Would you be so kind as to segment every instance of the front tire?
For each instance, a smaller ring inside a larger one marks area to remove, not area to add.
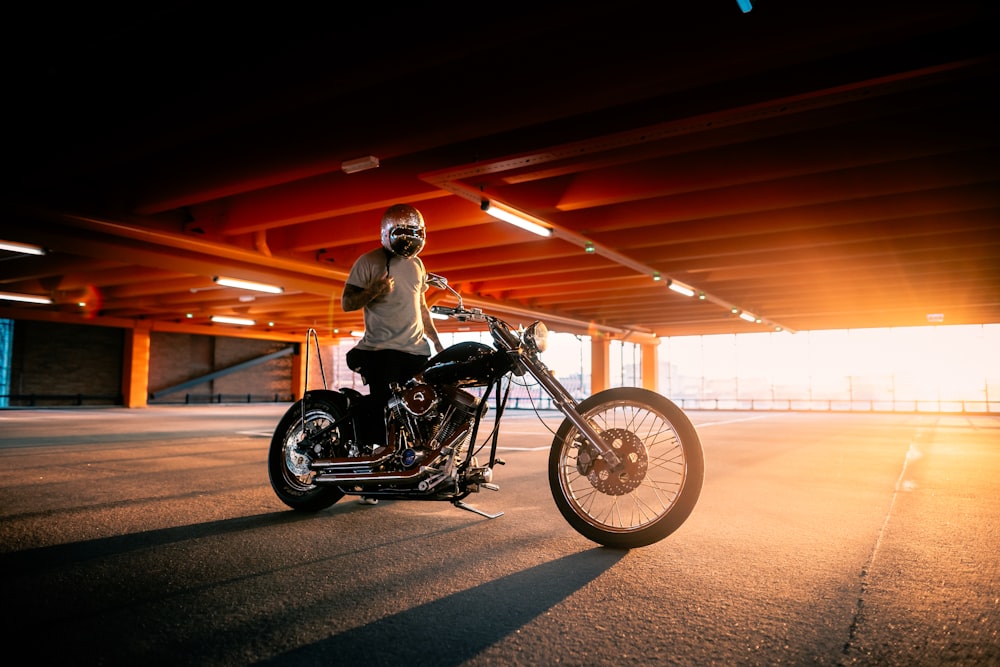
[[[279,422],[272,437],[268,458],[268,469],[272,487],[279,499],[294,510],[306,512],[316,512],[331,506],[345,495],[339,487],[312,484],[309,465],[313,460],[322,456],[330,456],[333,448],[340,441],[340,429],[334,429],[324,437],[320,452],[305,444],[305,436],[326,428],[343,416],[342,411],[331,402],[317,398],[309,398],[293,404]]]
[[[663,396],[642,388],[622,387],[600,392],[581,402],[576,410],[597,429],[623,461],[623,467],[613,471],[596,453],[586,439],[568,419],[561,424],[551,447],[548,468],[550,489],[558,509],[574,529],[592,541],[613,548],[634,548],[650,545],[670,535],[689,517],[700,495],[704,474],[704,457],[699,437],[692,423],[678,406]]]

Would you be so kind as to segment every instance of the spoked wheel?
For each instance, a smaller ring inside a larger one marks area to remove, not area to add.
[[[549,483],[554,500],[564,518],[580,533],[592,541],[609,547],[630,548],[650,545],[673,533],[690,515],[699,497],[704,477],[704,457],[699,437],[692,423],[679,407],[665,397],[645,389],[624,387],[603,391],[581,402],[577,410],[603,437],[622,461],[621,467],[613,469],[568,419],[561,424],[551,448],[549,460]]]
[[[303,410],[303,402],[299,401],[293,404],[279,422],[271,441],[268,459],[268,466],[271,485],[279,499],[293,509],[303,511],[319,511],[332,505],[342,498],[344,494],[339,487],[313,484],[310,463],[317,458],[329,457],[340,440],[339,429],[333,429],[315,443],[306,440],[306,436],[316,433],[331,426],[343,414],[333,403],[320,399],[312,398],[307,400]]]

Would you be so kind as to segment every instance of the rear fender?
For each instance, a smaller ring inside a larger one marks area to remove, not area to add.
[[[355,440],[357,436],[354,418],[358,413],[368,396],[352,390],[340,391],[325,389],[320,389],[306,392],[301,400],[294,403],[286,413],[301,413],[304,404],[307,410],[311,401],[320,401],[330,404],[340,412],[340,416],[333,426],[350,428],[349,433],[353,434]]]
[[[302,400],[307,403],[313,398],[326,401],[346,412],[358,401],[342,391],[338,391],[325,389],[306,391]],[[359,398],[365,395],[355,392]]]

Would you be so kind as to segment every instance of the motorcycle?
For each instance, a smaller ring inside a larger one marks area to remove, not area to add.
[[[569,525],[589,540],[611,548],[637,548],[658,542],[677,530],[693,511],[703,485],[704,459],[700,439],[691,421],[674,402],[650,390],[633,387],[611,388],[577,402],[539,358],[546,346],[548,329],[541,321],[517,329],[478,308],[466,309],[461,295],[440,275],[428,274],[429,285],[450,291],[458,300],[458,306],[433,305],[431,311],[464,322],[486,323],[494,345],[461,341],[430,358],[417,376],[395,387],[384,410],[386,445],[364,442],[362,421],[368,413],[367,395],[346,387],[336,391],[325,388],[305,392],[280,419],[269,446],[268,462],[270,482],[279,499],[294,510],[313,513],[331,506],[346,495],[381,499],[445,501],[493,520],[504,513],[490,514],[464,502],[467,497],[483,489],[497,491],[493,470],[506,462],[497,456],[500,423],[514,379],[530,375],[564,418],[555,435],[548,455],[548,482],[555,505]],[[479,443],[480,426],[494,394],[495,414],[492,431]]]

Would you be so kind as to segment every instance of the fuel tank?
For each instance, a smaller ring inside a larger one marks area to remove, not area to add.
[[[491,378],[506,371],[504,367],[506,362],[504,355],[488,345],[471,341],[466,341],[451,346],[428,360],[421,373],[425,382],[433,384],[465,387],[484,386],[490,382]]]

